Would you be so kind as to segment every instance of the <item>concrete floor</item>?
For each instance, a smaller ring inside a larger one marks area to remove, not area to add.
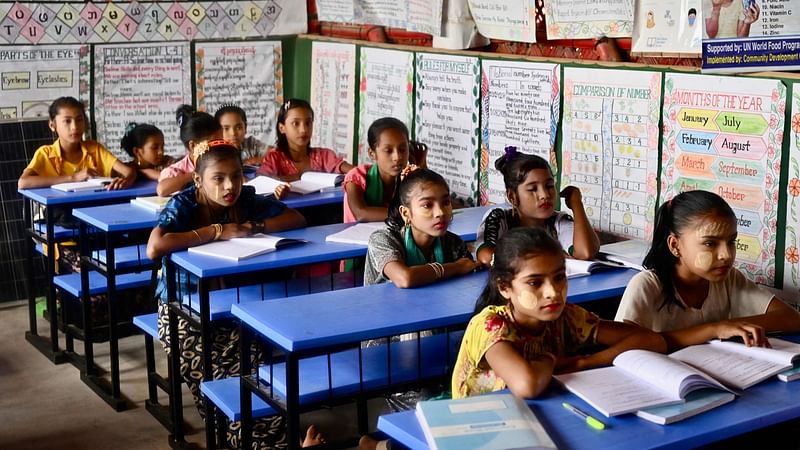
[[[167,430],[148,413],[144,406],[147,395],[144,342],[141,334],[120,340],[121,393],[129,400],[128,410],[117,413],[80,380],[78,369],[69,363],[54,365],[26,341],[24,335],[28,329],[27,302],[0,303],[0,340],[3,350],[0,354],[0,449],[142,449],[168,449]],[[302,420],[304,427],[313,422],[329,440],[356,435],[355,408],[350,405],[332,409],[326,409],[303,415]],[[187,435],[187,441],[205,449],[205,437],[203,423],[185,386],[183,401],[185,419],[193,429]],[[95,352],[98,364],[107,369],[107,343],[95,344]],[[373,427],[384,403],[381,398],[370,402],[371,423]],[[161,352],[156,352],[160,373],[166,373],[166,359]],[[38,322],[39,332],[47,334],[49,323],[40,317]],[[78,340],[76,347],[82,352],[83,344]]]

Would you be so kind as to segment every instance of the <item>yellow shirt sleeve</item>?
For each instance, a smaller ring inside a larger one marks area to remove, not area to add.
[[[106,177],[111,177],[113,166],[118,159],[101,144],[96,142],[92,142],[94,145],[93,151],[94,150],[96,157],[96,169],[99,175]]]
[[[50,147],[49,145],[45,145],[38,148],[26,168],[31,170],[37,174],[35,175],[46,177],[51,177],[60,175],[60,170],[52,165],[49,155]]]

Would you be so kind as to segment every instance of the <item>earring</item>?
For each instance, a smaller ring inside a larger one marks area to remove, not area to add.
[[[673,248],[672,253],[674,256],[679,258],[680,256],[680,252],[676,250],[675,251]]]

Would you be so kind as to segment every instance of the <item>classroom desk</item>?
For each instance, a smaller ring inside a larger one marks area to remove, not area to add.
[[[247,447],[252,425],[250,392],[253,391],[277,408],[287,412],[288,437],[299,435],[299,360],[305,357],[324,354],[349,347],[358,347],[362,341],[400,334],[439,328],[464,327],[472,316],[475,300],[485,284],[487,273],[483,271],[415,289],[399,289],[390,283],[261,302],[245,302],[232,305],[232,314],[241,320],[241,373],[250,373],[250,344],[255,337],[286,353],[286,397],[272,397],[269,392],[250,377],[242,377],[242,426],[243,448]],[[591,275],[591,281],[571,286],[569,300],[573,302],[583,302],[598,298],[620,296],[629,281],[638,271],[621,269]],[[365,428],[365,413],[359,410],[359,428]],[[289,448],[295,448],[298,442],[289,439]]]
[[[26,333],[26,340],[57,365],[67,360],[59,348],[58,337],[58,321],[54,286],[52,282],[55,269],[55,243],[76,237],[76,233],[63,232],[57,236],[53,213],[53,206],[68,209],[79,207],[123,202],[135,197],[155,195],[157,183],[153,181],[135,183],[130,189],[110,191],[67,193],[49,188],[29,189],[18,189],[24,200],[23,220],[27,224],[26,235],[34,239],[27,247],[27,282],[29,313],[29,329]],[[46,249],[45,271],[47,287],[46,295],[47,309],[50,315],[50,338],[38,334],[36,319],[36,306],[33,285],[33,259],[35,242],[41,243]],[[33,215],[34,204],[45,207],[45,224],[43,232],[34,222]]]
[[[81,260],[81,276],[84,330],[84,365],[81,371],[81,378],[92,390],[117,411],[125,409],[127,405],[121,396],[119,368],[118,334],[117,323],[116,276],[128,273],[150,272],[154,263],[147,258],[142,242],[146,243],[149,231],[155,225],[158,213],[129,203],[102,206],[73,209],[73,216],[81,221],[80,228]],[[98,374],[94,363],[93,350],[92,327],[84,324],[91,323],[90,310],[90,302],[88,290],[89,274],[93,269],[106,277],[106,292],[109,298],[108,311],[110,373],[110,385]],[[130,239],[137,234],[140,238],[132,240],[138,249],[135,260],[124,265],[117,264],[117,246],[124,234]],[[95,248],[89,247],[90,235],[92,240],[101,243]],[[93,232],[89,234],[89,227],[93,227]],[[103,241],[106,245],[100,250]]]
[[[285,198],[280,200],[281,201],[288,206],[295,209],[299,209],[317,206],[332,205],[338,204],[341,205],[344,199],[344,193],[341,188],[334,190],[328,190],[302,195],[291,191]]]
[[[606,418],[576,396],[553,384],[541,399],[527,401],[559,449],[573,450],[586,449],[630,450],[651,449],[677,449],[694,448],[754,431],[765,427],[800,418],[800,383],[795,382],[785,383],[774,377],[744,391],[734,401],[701,414],[669,425],[659,425],[639,418],[632,414]],[[413,410],[379,416],[378,429],[405,446],[413,450],[429,450],[424,435]],[[571,403],[605,422],[609,426],[604,430],[599,431],[591,428],[582,420],[561,406],[564,401]]]

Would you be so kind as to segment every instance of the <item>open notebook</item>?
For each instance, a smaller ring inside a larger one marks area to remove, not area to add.
[[[363,223],[357,223],[339,232],[331,234],[326,237],[326,242],[330,242],[350,244],[361,245],[367,246],[371,235],[374,232],[386,228],[386,224],[383,222],[365,222]]]
[[[308,242],[304,240],[284,238],[265,234],[256,234],[249,237],[238,238],[222,241],[215,241],[194,247],[191,247],[187,250],[191,253],[237,261],[271,252],[284,246]]]
[[[568,278],[572,278],[591,275],[591,274],[599,271],[627,267],[623,264],[609,261],[592,260],[590,261],[567,258],[566,261],[566,270]]]
[[[55,184],[51,186],[51,188],[57,190],[65,192],[100,191],[105,190],[106,186],[112,182],[114,178],[104,177],[97,177],[79,182],[72,182]]]
[[[155,212],[159,212],[164,209],[171,197],[152,196],[146,197],[139,197],[130,200],[130,203],[135,206],[150,210]]]
[[[334,173],[312,172],[304,172],[299,180],[288,183],[291,187],[291,191],[301,194],[307,194],[317,192],[328,189],[334,189],[342,183],[345,175]],[[255,187],[257,194],[272,194],[278,186],[287,183],[277,179],[263,175],[259,175],[245,184]]]

